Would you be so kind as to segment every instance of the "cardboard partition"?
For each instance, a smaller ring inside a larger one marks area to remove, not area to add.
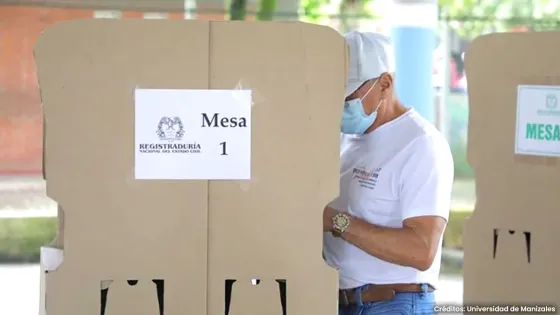
[[[148,20],[85,20],[59,23],[45,31],[34,48],[45,115],[45,172],[48,196],[59,203],[62,215],[57,242],[63,260],[45,275],[47,315],[65,315],[302,314],[337,314],[337,273],[322,261],[322,210],[338,193],[339,161],[339,135],[346,71],[346,46],[342,37],[330,28],[296,22],[223,22]]]
[[[560,60],[557,55],[560,32],[536,32],[532,33],[512,33],[487,35],[475,39],[469,48],[466,58],[466,72],[468,81],[469,119],[468,160],[475,172],[477,198],[475,210],[465,226],[464,297],[465,304],[550,305],[560,305],[560,272],[556,264],[560,254],[557,249],[560,242],[558,231],[560,196],[558,189],[560,182],[560,111],[557,100],[560,96]],[[529,313],[542,313],[544,309],[530,309]]]

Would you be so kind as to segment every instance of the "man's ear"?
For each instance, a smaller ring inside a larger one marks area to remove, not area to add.
[[[390,96],[389,93],[394,90],[393,82],[393,78],[391,74],[390,74],[386,72],[381,75],[380,79],[381,91],[382,93],[384,98],[388,98]]]
[[[382,74],[380,78],[380,84],[383,92],[392,88],[393,84],[393,80],[392,75],[386,72]]]

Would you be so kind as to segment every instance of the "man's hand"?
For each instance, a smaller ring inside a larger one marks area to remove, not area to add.
[[[338,212],[338,211],[332,208],[327,206],[324,210],[323,215],[323,231],[326,232],[332,232],[333,228],[333,218]]]

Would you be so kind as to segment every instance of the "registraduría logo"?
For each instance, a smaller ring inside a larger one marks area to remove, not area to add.
[[[161,140],[181,140],[185,134],[184,125],[179,117],[162,117],[159,122],[156,133]]]
[[[184,137],[186,133],[185,127],[179,116],[169,117],[165,116],[160,119],[155,131],[157,137],[153,143],[143,143],[139,144],[139,152],[142,153],[159,154],[182,153],[201,153],[201,145],[195,142],[185,142]]]

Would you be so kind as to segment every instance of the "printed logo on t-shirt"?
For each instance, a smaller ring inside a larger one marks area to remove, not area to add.
[[[360,187],[366,188],[372,190],[374,189],[381,170],[381,168],[376,168],[372,171],[369,171],[364,168],[366,167],[361,167],[357,168],[353,168],[353,179],[357,180],[358,184],[359,182]]]

